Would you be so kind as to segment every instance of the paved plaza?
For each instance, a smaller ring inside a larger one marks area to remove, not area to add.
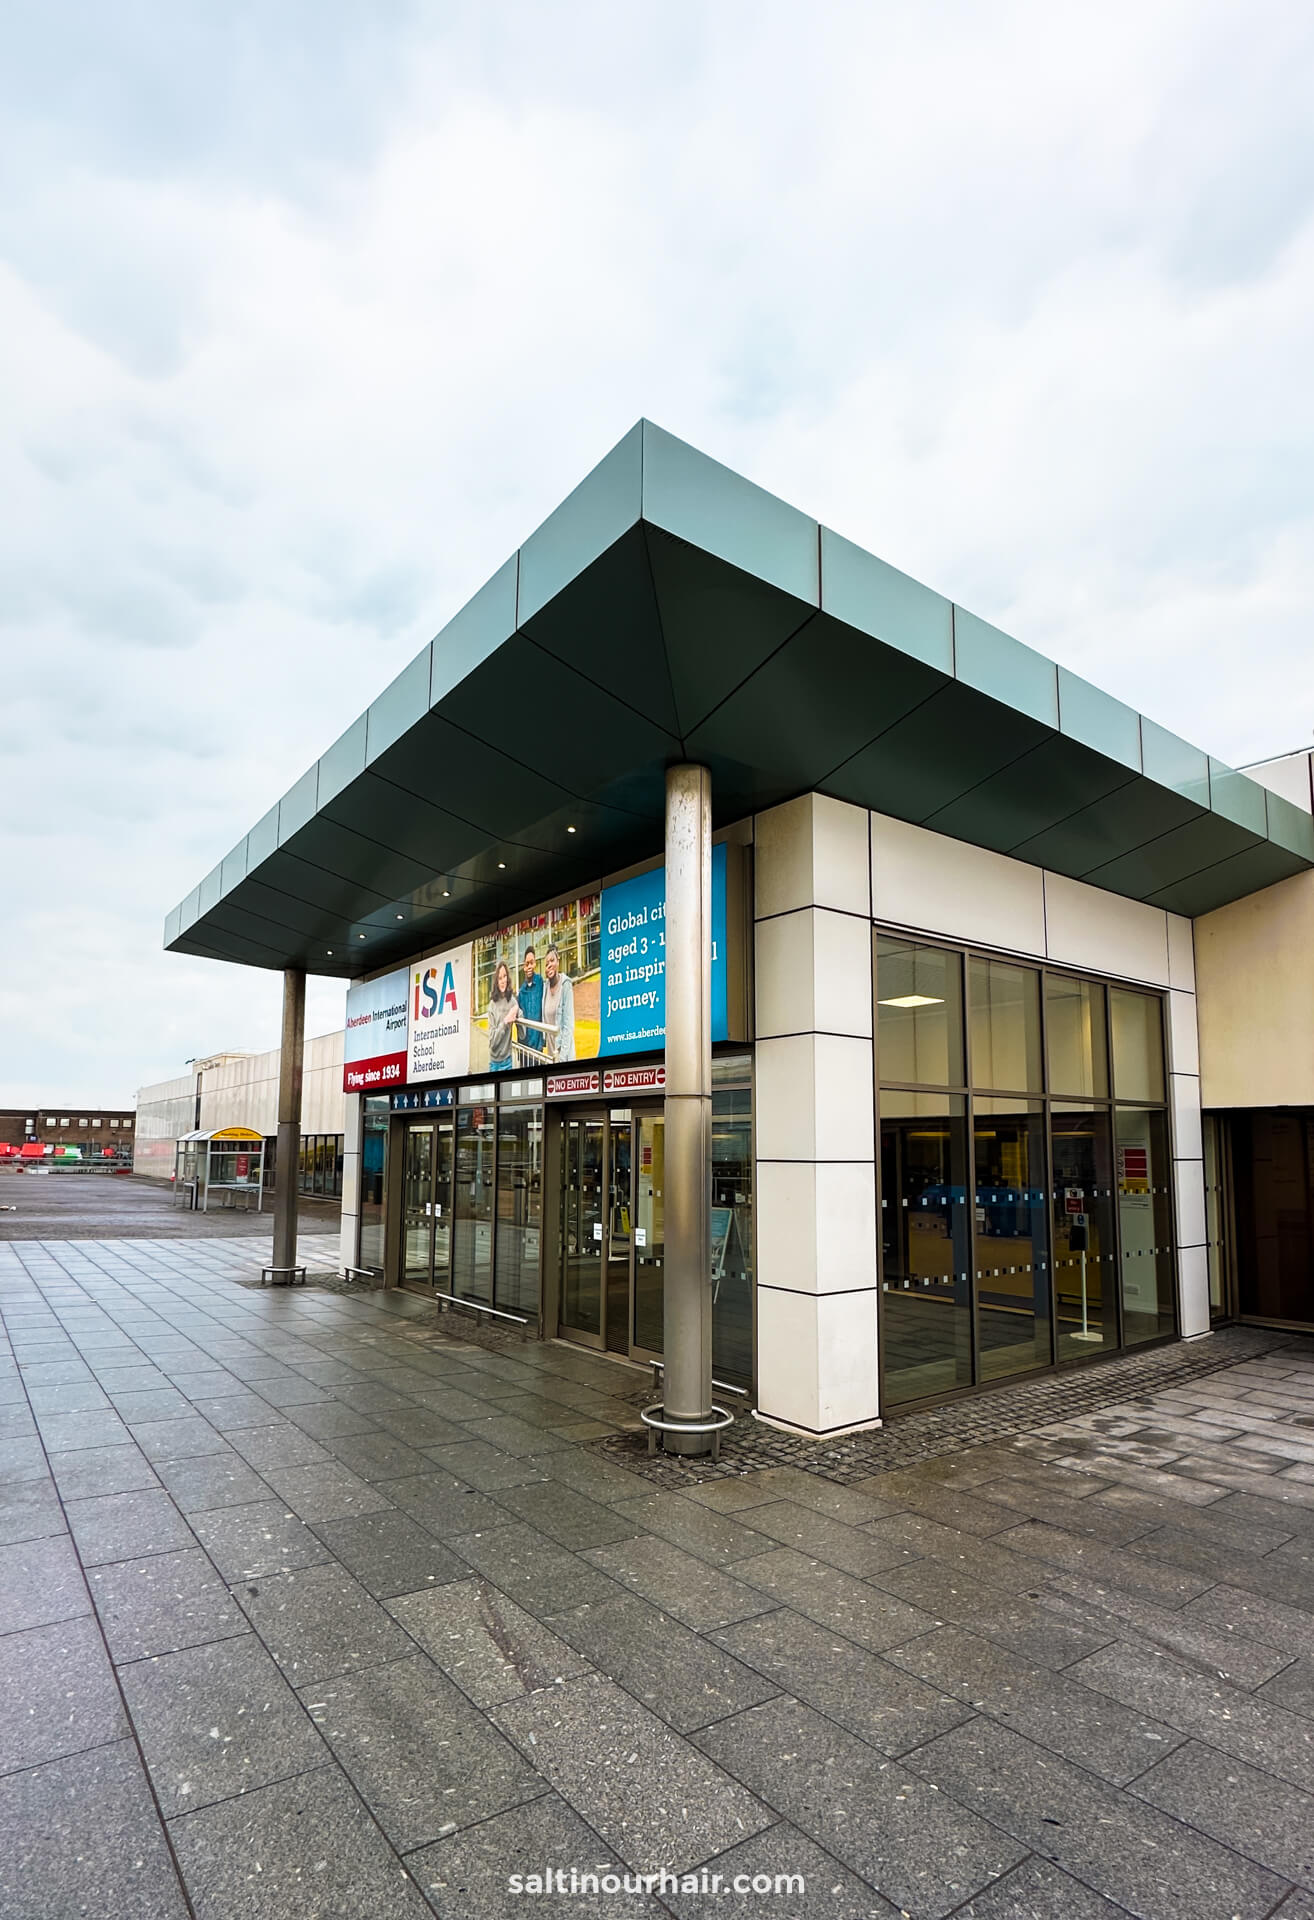
[[[1244,1329],[901,1422],[851,1445],[781,1441],[742,1419],[720,1468],[649,1467],[634,1429],[647,1378],[596,1355],[480,1330],[408,1297],[252,1287],[264,1248],[257,1239],[122,1239],[0,1243],[0,1914],[7,1920],[477,1920],[505,1914],[870,1916],[1314,1920],[1314,1341]],[[543,1876],[656,1874],[664,1891],[534,1894]],[[311,1267],[334,1259],[328,1238],[302,1244]],[[802,1876],[804,1891],[753,1892],[778,1876]]]

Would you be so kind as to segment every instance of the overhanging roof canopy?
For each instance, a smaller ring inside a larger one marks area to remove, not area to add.
[[[665,767],[685,759],[711,767],[717,825],[814,789],[1180,913],[1195,915],[1314,865],[1314,818],[646,421],[637,426],[165,921],[165,948],[252,965],[355,976],[442,944],[652,855],[661,848]]]

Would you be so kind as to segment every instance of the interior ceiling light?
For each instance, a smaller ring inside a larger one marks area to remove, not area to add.
[[[367,936],[363,933],[359,933],[358,938],[363,941]]]
[[[504,870],[506,865],[505,861],[498,861],[498,866],[499,870]]]
[[[401,913],[397,913],[395,917],[399,921],[404,920],[404,915]]]
[[[905,995],[877,1000],[879,1005],[905,1009],[944,1004],[943,997],[927,996],[914,993]]]
[[[333,950],[327,948],[326,953],[330,958],[332,956]]]
[[[574,834],[577,830],[574,825],[568,825],[566,830],[570,834]]]
[[[445,898],[450,897],[450,890],[446,889],[443,889],[443,897]]]

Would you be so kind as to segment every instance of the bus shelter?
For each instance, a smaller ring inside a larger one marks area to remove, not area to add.
[[[198,1130],[177,1139],[173,1194],[174,1205],[182,1193],[188,1210],[208,1211],[212,1195],[219,1206],[250,1206],[252,1197],[257,1211],[262,1211],[265,1142],[263,1136],[248,1127],[232,1126],[210,1131]]]

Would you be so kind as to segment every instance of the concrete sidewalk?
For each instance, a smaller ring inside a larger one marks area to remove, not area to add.
[[[1314,1342],[1240,1331],[1089,1373],[908,1420],[846,1452],[743,1433],[724,1472],[650,1480],[633,1430],[645,1376],[583,1351],[484,1336],[405,1298],[250,1288],[257,1241],[108,1241],[0,1244],[0,1914],[7,1920],[285,1920],[478,1920],[534,1907],[510,1877],[649,1872],[694,1876],[694,1891],[544,1896],[541,1911],[586,1915],[1015,1916],[1314,1920]],[[732,1892],[734,1876],[803,1875],[805,1892]]]

